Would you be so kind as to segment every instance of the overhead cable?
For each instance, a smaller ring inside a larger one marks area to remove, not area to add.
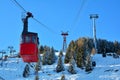
[[[74,22],[73,20],[73,24],[71,24],[71,27],[75,26],[77,22],[79,19],[79,17],[82,11],[85,4],[86,0],[82,0],[81,3],[81,5],[77,14],[75,17]]]
[[[44,24],[35,18],[33,16],[33,20],[34,20],[45,28],[51,32],[55,34],[58,33],[52,30],[52,29],[48,27]],[[11,0],[13,3],[17,5],[20,9],[26,13],[27,13],[27,10],[23,7],[15,0]]]
[[[11,0],[12,2],[17,5],[20,9],[26,13],[28,12],[15,0]],[[14,3],[14,2],[15,2],[16,3]]]
[[[48,27],[44,24],[40,22],[40,21],[33,17],[34,20],[44,27],[51,32],[56,34],[58,33],[52,30],[52,29]]]

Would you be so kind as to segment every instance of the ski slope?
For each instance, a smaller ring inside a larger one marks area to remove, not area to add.
[[[57,61],[52,65],[46,65],[42,66],[42,70],[39,71],[39,80],[60,80],[62,75],[64,74],[65,75],[65,79],[68,80],[120,80],[120,58],[115,59],[111,56],[106,56],[108,57],[104,58],[101,56],[103,55],[97,54],[94,56],[94,60],[96,61],[96,66],[92,72],[90,73],[89,74],[79,68],[76,67],[77,74],[71,74],[67,71],[68,67],[68,64],[63,65],[65,66],[65,71],[57,73],[58,72],[55,72],[56,67],[57,65]],[[3,66],[1,67],[0,65],[0,80],[34,80],[35,76],[34,70],[31,67],[31,72],[29,77],[27,78],[23,78],[22,74],[25,66],[27,64],[23,62],[21,58],[8,58],[8,60],[3,62]],[[56,53],[57,55],[59,54],[57,53]]]

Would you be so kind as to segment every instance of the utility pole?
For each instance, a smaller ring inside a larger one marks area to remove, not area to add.
[[[95,21],[98,17],[98,14],[91,14],[90,17],[91,20],[92,18],[93,24],[92,22],[93,28],[93,33],[94,43],[95,51],[97,54],[97,44],[96,40],[97,42],[96,33],[96,25]]]
[[[2,55],[1,61],[2,60],[0,65],[3,66],[3,54],[7,53],[5,52],[7,51],[4,50],[0,51],[0,52]]]
[[[67,46],[66,40],[66,36],[70,35],[67,33],[69,32],[62,32],[61,34],[63,37],[63,46],[62,50],[65,52],[66,52]]]
[[[15,51],[13,46],[8,46],[8,48],[10,51],[10,56],[14,56],[14,52],[16,52],[16,49]]]

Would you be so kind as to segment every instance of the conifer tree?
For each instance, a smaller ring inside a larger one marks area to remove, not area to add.
[[[120,42],[116,41],[114,43],[114,51],[116,54],[119,49],[119,43]]]
[[[56,72],[60,72],[65,70],[64,67],[64,65],[62,61],[62,55],[59,55],[58,63],[56,68]]]
[[[77,53],[77,57],[76,61],[77,65],[79,68],[83,68],[84,64],[83,62],[83,58],[84,50],[82,46],[80,49],[79,47]]]
[[[76,64],[74,58],[72,57],[69,64],[68,68],[68,72],[70,72],[72,74],[76,74],[75,68],[76,66],[75,67]]]
[[[62,49],[59,54],[59,58],[61,56],[63,56],[63,54]]]
[[[71,55],[70,57],[70,49],[68,48],[66,53],[64,61],[65,63],[69,63]]]
[[[39,49],[40,53],[43,54],[44,52],[44,47],[41,45]]]
[[[54,48],[52,46],[52,48],[45,46],[44,47],[43,60],[42,61],[43,65],[47,65],[46,64],[50,65],[54,63],[56,59],[55,52]]]
[[[48,60],[49,52],[47,50],[43,55],[43,57],[42,64],[45,65],[47,64]]]
[[[74,41],[71,41],[69,45],[66,53],[64,62],[67,63],[71,62],[70,61],[70,60],[74,54],[73,54],[75,51],[75,45]]]
[[[55,56],[56,58],[53,46],[50,50],[50,52],[48,58],[47,64],[50,65],[54,63],[55,61]]]
[[[30,69],[28,64],[26,64],[26,65],[23,72],[23,77],[25,77],[25,78],[29,76],[30,72]]]
[[[91,57],[89,54],[86,58],[86,62],[85,71],[88,72],[92,70],[92,66]]]

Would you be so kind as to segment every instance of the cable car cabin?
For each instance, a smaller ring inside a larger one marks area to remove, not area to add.
[[[22,34],[22,40],[20,46],[20,55],[22,58],[24,62],[38,62],[38,43],[39,45],[38,37],[37,33],[28,32],[24,34]]]

